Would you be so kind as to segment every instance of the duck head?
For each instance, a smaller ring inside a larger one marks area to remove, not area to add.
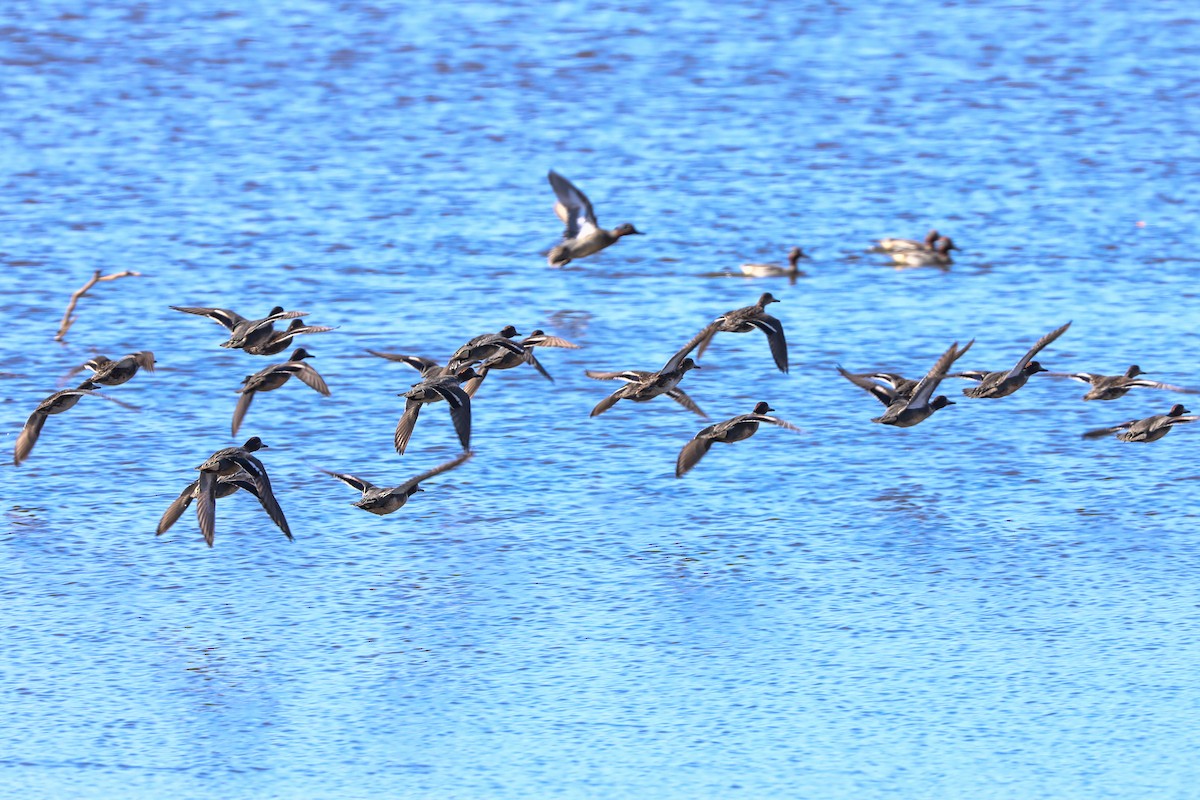
[[[935,229],[931,229],[927,234],[924,240],[926,246],[932,248],[933,248],[936,242],[940,237],[939,232]]]
[[[945,406],[957,404],[955,402],[950,400],[945,395],[939,395],[933,399],[930,405],[932,409],[937,410],[944,408]]]
[[[1173,405],[1167,415],[1171,417],[1177,417],[1191,413],[1181,404]]]
[[[263,449],[269,449],[267,445],[257,436],[254,436],[247,440],[244,444],[242,449],[250,452],[254,452]]]
[[[806,259],[810,257],[799,247],[792,247],[788,254],[789,263],[794,267],[798,261],[803,258]]]
[[[760,298],[757,304],[760,308],[763,308],[769,304],[779,302],[781,302],[769,292],[765,292]]]
[[[290,357],[290,361],[300,361],[309,358],[316,357],[303,348],[297,348]]]
[[[774,411],[774,409],[770,407],[768,403],[759,401],[755,406],[753,413],[761,415],[769,413]]]
[[[1124,377],[1133,378],[1141,374],[1145,374],[1138,365],[1131,365],[1125,373]]]
[[[626,235],[644,235],[643,232],[639,231],[630,223],[624,223],[612,231],[613,235],[619,238]]]
[[[506,325],[498,334],[506,338],[511,338],[519,335],[517,329],[512,325]]]
[[[1037,361],[1031,361],[1026,366],[1023,373],[1029,376],[1041,372],[1049,371]]]
[[[682,372],[686,372],[693,369],[698,369],[702,368],[690,357],[686,357],[680,364],[678,369]]]

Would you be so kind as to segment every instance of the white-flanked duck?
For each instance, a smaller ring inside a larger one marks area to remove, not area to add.
[[[717,332],[744,333],[759,329],[766,335],[771,353],[778,369],[784,373],[788,372],[787,344],[782,323],[764,310],[768,304],[780,301],[769,292],[765,292],[755,304],[727,312],[716,318],[697,334],[681,351],[686,354],[694,347],[698,348],[696,358],[701,357]]]
[[[1071,321],[1040,338],[1011,369],[1004,371],[966,371],[957,373],[952,377],[959,377],[980,382],[978,386],[963,389],[963,395],[974,398],[1000,398],[1010,395],[1026,384],[1029,378],[1034,374],[1047,371],[1041,364],[1033,359],[1040,351],[1060,337],[1070,327]]]
[[[206,317],[215,321],[230,331],[230,338],[219,346],[226,348],[241,349],[248,347],[256,348],[267,344],[276,332],[272,329],[274,322],[306,316],[307,312],[297,311],[285,311],[282,307],[276,306],[263,319],[249,320],[228,309],[204,307],[182,307],[170,306],[174,310]]]
[[[1119,440],[1129,442],[1150,442],[1163,438],[1177,424],[1194,422],[1200,420],[1200,416],[1193,415],[1181,404],[1174,404],[1167,414],[1153,416],[1138,420],[1134,420],[1114,426],[1092,430],[1082,434],[1083,438],[1090,439],[1100,438],[1116,433]]]
[[[423,490],[419,484],[433,477],[458,467],[473,456],[473,452],[467,451],[453,459],[425,472],[397,486],[389,488],[379,487],[365,480],[352,475],[325,470],[322,471],[362,493],[362,497],[351,505],[377,515],[390,514],[404,506],[412,495]]]
[[[470,450],[471,418],[471,398],[462,388],[461,383],[477,376],[473,368],[467,367],[458,373],[444,372],[432,375],[413,385],[410,390],[399,395],[406,398],[405,410],[399,419],[394,434],[394,445],[398,454],[403,454],[415,427],[422,405],[443,400],[447,402],[454,427],[464,451]]]
[[[756,433],[761,423],[767,423],[793,431],[802,432],[800,428],[784,420],[768,415],[774,410],[765,402],[758,402],[752,413],[739,415],[707,427],[698,432],[682,449],[677,459],[675,474],[677,478],[681,477],[693,468],[703,457],[715,442],[729,444],[747,439]]]
[[[894,262],[899,266],[908,267],[924,267],[929,266],[946,267],[954,263],[949,251],[959,249],[949,237],[942,237],[937,240],[932,248],[920,248],[894,251],[890,252]]]
[[[642,234],[631,223],[625,223],[611,230],[599,227],[592,205],[586,196],[566,178],[551,170],[548,174],[548,179],[556,195],[555,213],[566,226],[562,241],[548,252],[548,263],[555,267],[561,267],[573,260],[593,254],[611,245],[624,236]]]
[[[788,254],[788,266],[784,267],[776,264],[756,263],[748,263],[740,265],[740,269],[743,274],[750,277],[789,277],[793,279],[806,275],[798,266],[799,260],[809,258],[800,247],[792,247]]]
[[[1052,377],[1068,378],[1089,384],[1092,388],[1081,398],[1086,401],[1097,400],[1113,400],[1124,396],[1133,388],[1139,387],[1152,388],[1190,394],[1200,393],[1196,390],[1137,377],[1145,374],[1138,365],[1131,365],[1123,375],[1109,376],[1093,373],[1046,373]]]
[[[932,250],[936,241],[941,237],[937,229],[931,229],[926,235],[924,240],[918,240],[898,238],[885,238],[877,241],[872,250],[876,252],[884,252],[889,253],[923,249]]]
[[[971,348],[974,342],[973,340],[960,349],[955,341],[917,385],[910,398],[906,399],[898,397],[880,417],[872,419],[873,422],[900,427],[909,427],[917,425],[938,410],[954,403],[943,395],[933,396],[939,384],[955,361]]]
[[[269,477],[262,462],[252,454],[268,447],[258,436],[249,438],[241,447],[229,447],[219,450],[194,469],[200,472],[194,494],[197,505],[197,517],[206,542],[212,547],[215,528],[215,504],[219,479],[234,477],[243,472],[254,488],[261,505],[271,519],[291,542],[293,538],[283,513],[274,496]]]
[[[15,442],[13,464],[17,466],[27,459],[38,439],[48,416],[62,413],[72,408],[86,395],[100,397],[127,408],[134,408],[128,404],[94,391],[101,387],[90,380],[85,380],[75,388],[56,391],[38,404],[34,411],[27,420]]]
[[[237,392],[241,395],[236,405],[232,422],[232,434],[236,435],[256,393],[270,391],[280,388],[293,376],[322,395],[329,396],[330,392],[324,380],[311,365],[303,360],[315,357],[303,348],[297,348],[287,362],[273,365],[245,378]]]

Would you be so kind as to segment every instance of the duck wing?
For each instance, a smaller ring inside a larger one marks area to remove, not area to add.
[[[533,367],[544,377],[549,381],[554,382],[554,380],[544,367],[533,354],[532,348],[526,348],[525,354],[523,357],[524,361]]]
[[[1071,321],[1048,333],[1039,339],[1005,376],[1007,378],[1011,378],[1022,372],[1033,358],[1043,349],[1062,335],[1070,327]]]
[[[1090,430],[1082,434],[1080,438],[1089,439],[1096,439],[1105,437],[1118,432],[1122,430],[1130,428],[1138,422],[1138,420],[1132,420],[1118,425]]]
[[[370,482],[352,475],[321,469],[320,471],[335,478],[354,489],[364,493],[369,490],[377,487]]]
[[[394,445],[398,454],[403,454],[415,427],[420,411],[421,403],[410,399],[406,403],[406,407],[397,424],[394,435]]]
[[[702,356],[720,326],[720,319],[708,324],[701,330],[668,360],[662,371],[671,371],[678,368],[679,364],[694,350],[699,347],[696,358]]]
[[[836,366],[838,372],[849,381],[868,392],[887,407],[897,399],[897,392],[858,374],[850,373],[839,365]]]
[[[265,468],[257,458],[248,454],[237,459],[238,463],[249,475],[253,486],[257,489],[256,493],[260,504],[269,517],[281,530],[290,542],[294,539],[282,510],[274,496],[271,484]]]
[[[1200,393],[1198,390],[1168,384],[1141,378],[1135,378],[1124,381],[1123,385],[1129,387],[1142,387],[1173,391],[1181,393],[1194,394]]]
[[[703,435],[703,431],[683,446],[677,458],[675,474],[678,479],[695,467],[712,446],[713,439]]]
[[[228,309],[200,307],[184,307],[170,306],[171,309],[185,313],[204,316],[216,322],[232,332],[235,326],[248,320],[240,315]]]
[[[464,450],[469,450],[469,446],[471,430],[471,398],[459,385],[437,384],[433,388],[449,405],[451,418],[460,441]]]
[[[908,408],[919,409],[928,406],[939,384],[955,361],[968,351],[974,343],[973,339],[960,350],[956,342],[942,355],[931,369],[920,381],[914,391],[912,396],[904,406]]]
[[[196,491],[199,485],[199,478],[188,485],[172,503],[163,514],[156,528],[156,537],[161,535],[171,528],[189,506],[196,495]]]
[[[551,169],[548,174],[548,178],[557,198],[555,213],[566,225],[563,239],[573,239],[593,233],[599,226],[591,203],[586,196],[568,180]]]
[[[615,372],[605,372],[590,370],[585,370],[586,376],[595,380],[619,380],[629,383],[641,382],[654,373],[636,370],[627,370]]]
[[[776,317],[763,313],[751,318],[747,322],[763,331],[767,337],[771,352],[778,369],[784,373],[788,373],[787,344],[782,324]]]
[[[589,415],[591,417],[596,417],[608,410],[624,397],[624,391],[625,387],[620,388],[599,402],[592,410]]]
[[[256,393],[254,390],[243,390],[240,395],[234,410],[231,431],[231,435],[236,435],[249,408]]]
[[[319,393],[324,396],[329,396],[330,392],[324,380],[314,368],[306,363],[301,362],[297,365],[293,366],[291,370],[298,379]]]
[[[16,441],[14,451],[14,466],[20,465],[29,455],[37,441],[48,415],[43,411],[35,410],[28,419]]]
[[[435,476],[454,469],[473,457],[474,453],[470,451],[465,451],[455,458],[441,464],[410,479],[391,491],[395,494],[406,494],[415,486]]]
[[[708,419],[708,415],[700,409],[698,405],[684,392],[676,387],[666,392],[666,395],[680,404],[686,409],[696,414],[702,418]]]
[[[377,351],[368,349],[366,352],[378,357],[397,362],[406,364],[416,369],[423,374],[432,369],[440,368],[440,365],[434,360],[417,356]]]

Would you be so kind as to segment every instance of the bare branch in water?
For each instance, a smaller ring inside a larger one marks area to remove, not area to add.
[[[58,331],[54,338],[55,341],[62,342],[68,330],[77,318],[71,316],[80,298],[84,296],[98,282],[115,280],[126,277],[140,277],[142,273],[129,270],[102,276],[100,270],[95,270],[91,279],[83,286],[72,294]]]

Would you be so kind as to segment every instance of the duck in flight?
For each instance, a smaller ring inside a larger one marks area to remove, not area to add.
[[[676,477],[681,477],[693,468],[716,442],[729,444],[750,438],[757,432],[761,423],[768,423],[790,430],[800,432],[800,428],[784,420],[768,415],[774,410],[765,402],[758,402],[752,413],[739,415],[707,427],[696,434],[694,438],[685,445],[677,458]]]
[[[365,480],[352,475],[325,470],[322,471],[362,493],[361,499],[351,505],[380,516],[392,513],[404,506],[412,495],[423,490],[419,484],[435,476],[456,468],[472,457],[473,452],[467,451],[453,459],[425,472],[397,486],[389,488],[379,487]]]
[[[548,262],[550,266],[561,267],[573,260],[597,253],[627,235],[638,235],[642,234],[629,222],[610,230],[600,227],[591,203],[586,196],[566,178],[551,170],[548,174],[548,179],[556,195],[555,213],[566,225],[562,241],[548,252]]]
[[[1090,439],[1102,438],[1115,432],[1119,440],[1127,442],[1149,442],[1158,440],[1166,436],[1174,425],[1200,420],[1200,416],[1193,415],[1181,404],[1174,404],[1167,414],[1153,416],[1138,420],[1134,420],[1114,426],[1092,430],[1082,434],[1083,438]]]
[[[873,422],[900,427],[909,427],[917,425],[938,410],[954,403],[943,395],[934,396],[937,387],[955,361],[971,348],[973,340],[960,349],[956,342],[950,346],[913,390],[910,398],[897,397],[880,417],[872,419]]]
[[[274,390],[281,387],[293,376],[322,395],[329,396],[330,392],[324,380],[311,365],[305,363],[304,359],[313,358],[312,354],[303,348],[297,348],[287,362],[273,365],[245,378],[238,392],[241,395],[236,405],[232,422],[232,434],[236,435],[256,393]]]
[[[1092,388],[1081,398],[1086,401],[1095,400],[1113,400],[1122,397],[1135,387],[1144,387],[1190,394],[1197,394],[1197,390],[1172,385],[1143,378],[1137,376],[1145,374],[1138,365],[1131,365],[1123,375],[1109,376],[1093,373],[1046,373],[1052,377],[1064,377],[1089,384]]]
[[[1010,395],[1026,384],[1029,378],[1036,373],[1048,371],[1037,361],[1033,360],[1040,351],[1060,337],[1070,327],[1071,321],[1040,338],[1018,361],[1011,369],[999,371],[966,371],[957,373],[953,376],[978,381],[979,385],[962,390],[964,395],[974,398],[1000,398]]]

